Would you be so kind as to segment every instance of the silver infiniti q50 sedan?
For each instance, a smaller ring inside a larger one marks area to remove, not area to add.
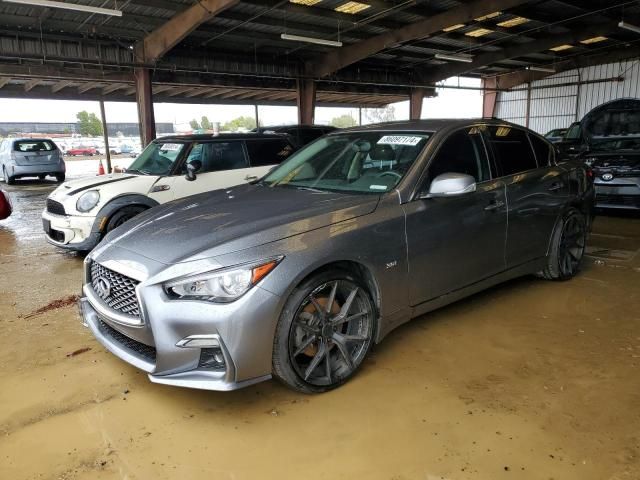
[[[302,392],[321,392],[341,385],[357,371],[373,345],[407,320],[513,277],[534,273],[549,279],[569,279],[577,272],[584,252],[593,203],[593,187],[588,170],[576,163],[556,163],[554,149],[544,138],[519,126],[493,120],[391,122],[328,134],[302,149],[262,179],[250,184],[193,196],[156,207],[113,231],[86,259],[82,304],[83,319],[98,340],[115,355],[148,373],[151,381],[172,385],[217,390],[235,389],[274,377]]]

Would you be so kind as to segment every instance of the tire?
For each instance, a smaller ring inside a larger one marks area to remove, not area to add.
[[[546,266],[539,275],[548,280],[556,280],[563,281],[574,277],[579,271],[584,254],[587,234],[586,221],[584,215],[576,209],[571,209],[564,216],[554,231],[552,236],[550,251],[546,259]]]
[[[55,175],[56,179],[57,182],[60,183],[64,182],[66,177],[65,173],[59,173]]]
[[[105,229],[105,233],[107,233],[118,227],[137,215],[143,212],[147,208],[139,206],[128,206],[122,208],[114,213],[109,220]]]
[[[15,177],[7,175],[6,167],[3,167],[3,176],[4,180],[7,185],[14,185],[15,183]]]
[[[294,289],[287,301],[279,318],[274,338],[272,365],[273,376],[292,389],[304,393],[322,393],[338,387],[347,381],[356,373],[373,345],[377,324],[377,312],[367,287],[351,273],[343,270],[333,269],[312,276]]]

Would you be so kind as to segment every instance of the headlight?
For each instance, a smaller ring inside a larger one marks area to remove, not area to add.
[[[219,303],[229,303],[241,297],[275,268],[282,258],[280,257],[263,263],[215,271],[168,283],[164,285],[165,290],[170,297],[187,300],[201,300]]]
[[[100,193],[96,190],[89,190],[81,195],[77,201],[76,205],[76,209],[81,212],[87,212],[94,208],[98,203],[100,199]]]

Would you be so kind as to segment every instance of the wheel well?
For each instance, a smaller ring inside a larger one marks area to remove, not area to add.
[[[111,213],[104,222],[104,228],[106,228],[109,224],[115,215],[119,213],[121,211],[126,208],[134,207],[135,208],[140,208],[140,213],[150,208],[152,208],[148,206],[140,203],[133,203],[135,204],[130,204],[124,205],[119,208],[118,208]]]
[[[298,284],[299,285],[303,283],[309,278],[321,272],[329,270],[338,269],[343,270],[352,274],[366,285],[371,295],[377,310],[380,311],[380,294],[378,286],[374,276],[368,268],[362,264],[357,262],[344,260],[346,261],[338,261],[323,265],[306,275]]]

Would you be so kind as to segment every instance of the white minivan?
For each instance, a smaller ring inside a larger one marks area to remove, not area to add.
[[[245,133],[241,134],[197,135],[162,137],[150,143],[125,172],[70,181],[64,183],[50,194],[42,215],[43,226],[48,242],[69,250],[86,251],[91,250],[105,234],[145,210],[175,199],[253,181],[263,176],[272,168],[290,156],[296,148],[289,136],[278,134]]]

